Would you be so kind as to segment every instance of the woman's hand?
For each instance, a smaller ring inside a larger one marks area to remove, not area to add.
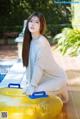
[[[24,90],[23,92],[27,95],[32,95],[32,94],[35,90],[36,87],[31,85],[30,83]]]

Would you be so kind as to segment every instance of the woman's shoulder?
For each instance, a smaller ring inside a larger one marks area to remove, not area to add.
[[[43,47],[48,46],[50,45],[46,37],[42,35],[41,36],[39,39],[39,45]]]

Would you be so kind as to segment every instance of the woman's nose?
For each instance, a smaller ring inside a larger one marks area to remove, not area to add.
[[[31,22],[31,25],[34,25],[34,22]]]

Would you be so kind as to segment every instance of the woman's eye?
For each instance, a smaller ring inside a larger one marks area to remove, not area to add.
[[[31,22],[32,22],[32,20],[28,21]]]
[[[37,23],[38,25],[39,21],[34,21],[30,20],[29,22],[33,23]]]
[[[37,20],[35,23],[39,23]]]

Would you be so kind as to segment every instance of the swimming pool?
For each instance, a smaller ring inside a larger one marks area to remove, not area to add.
[[[15,62],[17,60],[10,60],[12,61],[8,60],[4,60],[0,61],[0,82],[3,80],[9,70]]]
[[[12,65],[0,65],[0,82],[3,80],[9,70]]]
[[[6,74],[0,74],[0,82],[3,80]]]

